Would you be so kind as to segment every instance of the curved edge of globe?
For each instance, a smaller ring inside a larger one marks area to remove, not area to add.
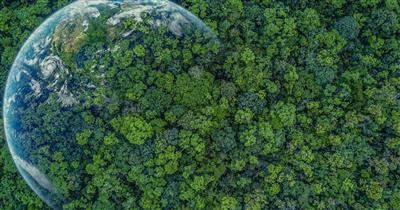
[[[12,126],[9,123],[9,112],[11,100],[13,100],[12,95],[10,95],[15,84],[15,77],[19,68],[19,63],[24,57],[28,50],[32,48],[31,43],[33,43],[44,37],[50,29],[51,24],[56,23],[58,19],[62,16],[64,11],[69,9],[82,2],[83,1],[77,1],[68,5],[47,17],[47,19],[34,30],[29,37],[24,43],[18,53],[8,73],[6,84],[3,94],[3,105],[2,110],[3,114],[3,125],[7,144],[14,163],[17,169],[28,185],[47,205],[54,209],[59,209],[63,208],[56,203],[49,195],[54,192],[57,196],[55,189],[45,175],[40,172],[36,167],[20,157],[13,141],[14,141],[11,133],[10,132]],[[62,199],[60,196],[56,199]]]
[[[54,29],[57,22],[67,14],[64,13],[70,11],[76,8],[80,8],[103,3],[146,3],[144,2],[168,3],[171,7],[181,11],[187,11],[186,9],[175,3],[167,0],[95,0],[78,0],[60,9],[56,12],[48,16],[46,20],[36,28],[22,46],[13,62],[7,77],[5,89],[3,93],[3,105],[2,109],[3,113],[3,124],[8,147],[13,159],[13,161],[19,172],[31,189],[49,206],[54,209],[61,209],[60,202],[63,198],[59,195],[49,179],[27,160],[24,159],[19,153],[17,145],[15,143],[15,134],[12,133],[13,129],[13,125],[10,124],[10,105],[15,99],[12,94],[14,91],[17,81],[16,76],[23,66],[19,65],[26,59],[26,54],[34,47],[32,44],[44,39]],[[182,13],[195,22],[210,36],[209,38],[221,44],[218,38],[212,30],[200,19],[189,11]]]

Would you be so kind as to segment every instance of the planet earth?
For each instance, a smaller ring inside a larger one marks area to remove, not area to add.
[[[91,195],[99,197],[97,206],[107,210],[110,203],[118,203],[128,209],[137,204],[151,206],[152,199],[162,193],[161,188],[172,187],[184,175],[176,173],[181,155],[178,146],[200,152],[204,146],[179,144],[176,137],[190,134],[180,131],[178,118],[189,112],[203,108],[213,97],[212,84],[224,75],[218,75],[222,53],[222,46],[211,30],[201,21],[182,7],[168,1],[150,0],[91,0],[72,3],[51,16],[33,32],[20,51],[9,74],[4,99],[4,118],[7,141],[15,163],[19,171],[31,188],[50,206],[55,209],[67,208],[75,209]],[[170,200],[160,205],[168,209]],[[162,154],[158,159],[155,154]],[[151,184],[153,189],[147,189]]]

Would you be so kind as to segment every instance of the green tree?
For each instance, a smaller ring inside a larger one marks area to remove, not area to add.
[[[146,140],[152,137],[153,135],[153,130],[151,126],[141,118],[136,116],[121,116],[123,117],[114,118],[111,122],[112,127],[126,138],[130,143],[135,144],[144,144]]]

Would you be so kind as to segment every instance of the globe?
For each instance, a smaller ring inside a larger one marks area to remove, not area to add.
[[[212,97],[210,86],[218,77],[222,48],[217,38],[205,24],[185,9],[169,1],[153,0],[90,0],[74,2],[51,16],[33,32],[20,51],[9,74],[5,91],[3,112],[7,141],[14,161],[20,173],[32,189],[53,209],[67,208],[78,209],[81,202],[91,202],[91,197],[97,197],[94,208],[100,209],[123,208],[130,209],[147,202],[162,192],[154,190],[152,195],[143,189],[152,183],[156,186],[171,186],[161,181],[178,179],[176,158],[180,156],[175,137],[179,129],[176,122],[183,113],[203,107]],[[169,151],[165,157],[154,161],[155,151]],[[161,205],[168,209],[169,200]],[[140,196],[140,200],[133,200]]]

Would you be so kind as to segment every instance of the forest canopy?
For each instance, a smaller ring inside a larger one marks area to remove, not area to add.
[[[299,0],[177,0],[173,1],[202,19],[217,37],[221,45],[205,40],[198,34],[190,40],[159,40],[153,39],[165,31],[152,31],[143,26],[140,33],[147,34],[143,42],[121,41],[120,50],[103,59],[90,59],[86,62],[76,63],[73,57],[94,53],[112,40],[102,27],[89,27],[87,36],[73,42],[54,41],[54,49],[62,53],[67,66],[72,69],[88,69],[94,63],[114,63],[107,76],[114,79],[112,85],[121,90],[117,96],[107,88],[97,88],[95,94],[85,96],[84,100],[95,108],[74,109],[70,112],[62,112],[56,105],[40,104],[30,109],[24,122],[25,129],[29,131],[32,122],[41,122],[49,136],[39,138],[37,144],[63,129],[69,131],[69,125],[86,125],[59,140],[73,141],[77,149],[73,151],[74,157],[86,157],[78,160],[68,157],[70,149],[62,146],[56,151],[43,146],[39,148],[36,155],[44,155],[54,182],[70,200],[63,205],[64,209],[337,209],[400,209],[400,6],[398,0],[337,0],[327,1]],[[72,1],[68,0],[3,0],[0,4],[0,75],[3,92],[9,70],[19,50],[32,32],[50,15]],[[0,209],[44,209],[49,208],[29,187],[19,174],[13,162],[2,130],[0,156]],[[130,31],[137,23],[126,21],[123,28]],[[62,120],[55,126],[54,117]],[[95,109],[106,104],[106,110]],[[107,100],[118,97],[124,101]],[[107,95],[107,99],[102,98],[97,95]]]

